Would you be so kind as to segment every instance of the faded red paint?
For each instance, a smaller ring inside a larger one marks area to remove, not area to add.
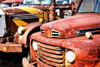
[[[67,39],[61,39],[47,38],[41,35],[39,31],[37,34],[36,32],[33,36],[32,34],[33,39],[35,39],[37,41],[48,44],[56,46],[60,46],[61,47],[70,49],[74,51],[77,57],[77,58],[74,64],[70,66],[67,67],[86,67],[86,66],[90,67],[94,66],[92,67],[98,67],[98,66],[100,63],[100,58],[99,60],[100,56],[99,52],[100,54],[100,52],[97,51],[100,51],[100,44],[99,46],[100,42],[100,38],[99,40],[100,35],[93,35],[93,39],[87,39],[84,35],[83,37],[79,37]],[[41,66],[42,64],[42,62],[38,60],[37,59],[37,64],[38,62]],[[55,43],[52,42],[56,41],[55,42]],[[38,34],[38,38],[37,36]],[[46,55],[48,55],[47,53]],[[49,56],[51,56],[50,54]]]
[[[77,57],[77,58],[74,64],[68,67],[81,67],[79,66],[83,67],[87,67],[85,66],[90,67],[98,67],[100,64],[100,58],[99,60],[100,56],[100,37],[99,39],[100,35],[93,35],[93,39],[89,40],[91,39],[88,39],[85,37],[84,36],[82,37],[73,38],[64,40],[62,43],[62,47],[70,49],[74,51]]]

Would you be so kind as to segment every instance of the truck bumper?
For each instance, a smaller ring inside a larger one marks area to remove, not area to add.
[[[0,43],[0,51],[7,52],[22,52],[22,45],[21,44],[11,43],[5,43],[7,44]]]

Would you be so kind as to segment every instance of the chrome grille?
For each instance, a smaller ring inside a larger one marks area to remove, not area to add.
[[[56,31],[57,30],[52,30],[52,37],[59,37],[60,36],[60,32]]]
[[[59,67],[57,66],[63,67],[64,65],[64,50],[62,48],[49,45],[48,45],[41,43],[38,42],[37,58],[38,58],[38,59],[45,64],[55,67]]]
[[[39,30],[41,31],[41,35],[44,35],[44,29]]]

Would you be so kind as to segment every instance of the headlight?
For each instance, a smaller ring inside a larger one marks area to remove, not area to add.
[[[37,42],[35,41],[33,41],[32,44],[33,49],[36,51],[37,49]]]
[[[70,50],[65,53],[65,57],[66,61],[68,61],[70,63],[74,62],[76,58],[75,53],[72,51]]]
[[[25,32],[26,28],[27,27],[21,26],[18,28],[18,33],[21,34],[23,34]]]

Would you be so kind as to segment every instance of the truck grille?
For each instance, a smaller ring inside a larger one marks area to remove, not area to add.
[[[64,65],[64,50],[62,48],[49,45],[41,43],[38,42],[38,47],[37,56],[38,60],[39,60],[45,64],[55,67],[63,67]]]

